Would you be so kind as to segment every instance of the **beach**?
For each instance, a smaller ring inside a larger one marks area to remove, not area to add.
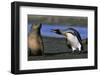
[[[48,37],[42,37],[44,49],[44,55],[40,56],[29,56],[28,59],[29,61],[36,60],[49,60],[64,59],[77,59],[84,58],[88,58],[87,42],[87,39],[83,39],[82,42],[84,50],[83,49],[80,53],[78,50],[73,52],[72,53],[72,49],[68,47],[66,43],[67,43],[65,39],[64,38],[60,38]]]

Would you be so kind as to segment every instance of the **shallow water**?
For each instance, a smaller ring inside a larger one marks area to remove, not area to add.
[[[69,28],[74,28],[75,29],[79,32],[82,39],[86,39],[87,37],[88,31],[87,27],[84,27],[80,25],[75,25],[71,26],[67,25],[52,25],[42,24],[41,33],[41,35],[45,37],[46,35],[46,37],[50,37],[63,38],[63,36],[59,35],[55,34],[57,33],[51,32],[51,29],[59,29],[63,31],[67,31],[65,30]],[[28,32],[32,31],[31,30],[31,24],[29,24],[28,28]]]

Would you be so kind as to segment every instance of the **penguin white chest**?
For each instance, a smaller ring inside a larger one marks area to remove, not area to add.
[[[71,45],[74,50],[75,48],[75,50],[79,47],[81,46],[77,37],[74,35],[70,33],[65,34],[67,35],[67,39]]]

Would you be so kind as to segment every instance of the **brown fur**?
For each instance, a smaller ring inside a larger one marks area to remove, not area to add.
[[[28,48],[30,49],[32,57],[33,56],[35,56],[36,54],[36,56],[44,54],[43,53],[43,44],[42,39],[40,33],[40,25],[36,24],[38,25],[33,24],[35,25],[32,25],[32,32],[29,34],[28,39]]]

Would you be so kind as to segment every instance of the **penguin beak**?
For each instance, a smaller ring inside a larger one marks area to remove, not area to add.
[[[52,29],[51,28],[51,32],[56,32],[56,30]]]
[[[61,33],[59,29],[52,29],[51,31],[57,34],[61,35]]]

